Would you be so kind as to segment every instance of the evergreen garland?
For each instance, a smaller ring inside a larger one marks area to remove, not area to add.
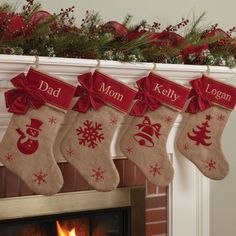
[[[87,11],[82,23],[79,27],[74,24],[74,18],[72,15],[74,11],[74,7],[63,10],[57,14],[51,14],[40,9],[41,7],[39,3],[35,3],[34,0],[27,0],[25,5],[20,13],[15,13],[11,5],[5,3],[0,6],[0,54],[35,55],[54,57],[62,57],[113,60],[132,62],[150,62],[165,63],[186,64],[209,65],[225,66],[234,67],[236,64],[236,50],[235,27],[225,32],[219,28],[217,24],[203,29],[199,26],[205,14],[203,14],[197,19],[191,22],[187,19],[183,19],[179,24],[167,26],[164,30],[161,30],[161,24],[155,21],[151,26],[144,20],[136,25],[129,25],[133,16],[127,15],[122,24],[114,21],[104,23],[98,13],[92,13]],[[184,29],[185,33],[182,36],[176,32]]]

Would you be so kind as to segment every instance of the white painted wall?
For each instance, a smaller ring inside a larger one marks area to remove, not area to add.
[[[206,23],[219,23],[224,27],[230,27],[234,25],[236,17],[235,10],[236,3],[235,0],[216,1],[214,0],[180,0],[176,1],[170,0],[39,0],[45,10],[53,12],[59,12],[61,8],[66,8],[74,5],[76,8],[76,14],[79,19],[83,17],[86,10],[100,12],[104,20],[115,20],[122,21],[125,15],[128,13],[134,16],[134,22],[138,22],[142,19],[145,19],[149,22],[158,21],[163,24],[163,27],[169,24],[174,24],[181,20],[182,17],[191,17],[194,13],[198,16],[205,11],[207,12]],[[10,2],[15,3],[19,10],[23,2],[25,0],[0,0],[0,2]]]
[[[236,190],[235,186],[236,176],[236,118],[236,108],[231,115],[228,122],[223,134],[222,139],[222,147],[223,151],[229,162],[230,166],[230,172],[228,176],[224,180],[220,181],[212,181],[210,185],[210,236],[232,236],[236,235],[236,206],[235,202],[236,198]],[[232,81],[236,86],[236,78]]]
[[[166,0],[146,0],[144,1],[138,0],[61,0],[41,0],[44,9],[53,12],[59,12],[61,8],[66,8],[73,5],[76,7],[75,12],[79,23],[86,10],[93,10],[100,13],[104,21],[113,20],[122,21],[124,17],[127,13],[133,15],[133,22],[136,23],[145,18],[148,22],[157,21],[161,23],[163,27],[172,24],[178,23],[182,17],[187,17],[191,19],[194,12],[197,17],[206,10],[207,14],[203,23],[208,25],[211,24],[218,23],[225,29],[232,27],[236,24],[236,0],[230,0],[219,1],[211,0],[180,0],[176,1]],[[236,196],[236,189],[235,185],[236,175],[236,159],[235,155],[236,151],[236,111],[234,111],[230,118],[222,138],[222,147],[226,156],[230,163],[230,174],[224,181],[211,181],[210,188],[210,236],[232,236],[236,235],[236,216],[235,218],[236,206],[235,202]],[[17,1],[13,0],[9,0],[6,2],[14,2],[20,9],[20,4],[23,0]],[[0,3],[5,1],[0,0]],[[198,235],[201,236],[208,236],[206,235]]]

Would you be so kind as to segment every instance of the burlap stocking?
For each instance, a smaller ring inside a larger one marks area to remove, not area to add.
[[[197,166],[200,171],[206,176],[212,179],[219,180],[224,178],[228,174],[229,166],[222,151],[221,144],[221,136],[231,112],[235,104],[236,96],[236,91],[234,87],[225,84],[203,76],[202,78],[191,81],[194,93],[186,113],[184,115],[181,130],[176,143],[179,151]]]
[[[72,109],[74,103],[76,103],[72,101],[72,103],[68,111],[65,115],[64,119],[61,125],[57,135],[55,141],[53,145],[53,151],[54,157],[58,160],[63,160],[64,158],[61,152],[61,145],[62,141],[69,130],[75,119],[77,115],[77,113],[70,109]],[[72,99],[74,100],[76,99]]]
[[[149,181],[156,185],[168,185],[173,178],[174,172],[171,162],[170,162],[166,148],[166,141],[173,124],[178,114],[178,110],[181,110],[189,94],[189,89],[174,83],[152,73],[149,76],[142,79],[137,82],[139,88],[138,101],[135,105],[131,113],[133,115],[142,117],[134,117],[131,122],[128,128],[121,139],[120,143],[120,147],[123,154],[137,165]],[[169,105],[160,105],[164,103]]]
[[[145,113],[144,117],[134,117],[124,135],[121,139],[120,143],[120,147],[123,154],[137,165],[141,171],[145,174],[146,178],[151,182],[157,185],[168,185],[171,181],[174,175],[174,171],[166,150],[166,141],[168,137],[169,132],[176,117],[178,112],[171,109],[165,106],[161,106],[158,110],[154,111],[149,111]]]
[[[61,144],[61,151],[65,159],[74,166],[77,170],[94,189],[101,191],[109,191],[115,189],[119,182],[119,175],[111,158],[110,147],[113,136],[117,126],[121,121],[123,119],[124,113],[117,110],[104,104],[103,101],[124,111],[128,110],[135,95],[134,91],[126,86],[119,83],[111,79],[107,76],[96,71],[93,75],[89,73],[79,76],[79,81],[82,87],[78,87],[82,91],[72,113],[76,114],[76,117],[64,138]]]
[[[51,195],[59,191],[63,184],[63,179],[60,170],[55,161],[52,150],[52,146],[69,104],[75,91],[75,87],[31,68],[27,75],[21,74],[11,80],[16,89],[6,92],[6,100],[9,111],[15,113],[12,117],[9,125],[0,145],[0,157],[1,161],[4,165],[15,173],[37,194]]]
[[[77,115],[73,123],[61,144],[61,150],[64,157],[67,161],[73,165],[86,180],[87,182],[97,190],[104,191],[115,189],[119,182],[119,176],[110,155],[110,146],[112,138],[118,123],[122,120],[123,114],[107,106],[102,106],[98,111],[90,110],[85,113],[79,113],[76,111],[71,111]]]

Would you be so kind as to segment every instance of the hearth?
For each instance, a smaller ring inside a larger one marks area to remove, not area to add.
[[[124,207],[126,208],[121,208],[101,210],[84,212],[80,212],[65,214],[47,216],[26,218],[16,220],[4,221],[0,222],[0,234],[6,236],[74,236],[130,236],[130,207]]]
[[[64,193],[49,197],[41,196],[34,196],[10,198],[2,199],[0,203],[1,214],[0,223],[0,235],[9,236],[143,236],[145,229],[145,211],[144,207],[145,201],[145,192],[144,188],[123,188],[106,193],[90,191],[71,193]]]

